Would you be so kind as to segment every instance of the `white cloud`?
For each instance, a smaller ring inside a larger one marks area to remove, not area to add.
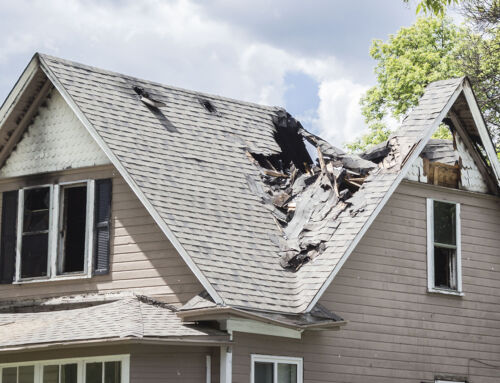
[[[317,123],[321,135],[336,146],[341,146],[344,142],[352,140],[361,134],[364,128],[364,121],[360,111],[359,100],[369,87],[357,84],[348,79],[338,79],[336,80],[326,80],[321,83],[319,92],[320,102],[318,110],[318,119]]]
[[[30,55],[36,50],[145,78],[178,86],[266,104],[283,105],[286,88],[285,77],[288,72],[302,72],[314,78],[319,84],[318,94],[320,101],[315,117],[308,114],[307,118],[314,121],[316,129],[334,144],[338,146],[358,135],[364,125],[359,112],[358,100],[367,87],[350,79],[339,60],[332,55],[292,52],[241,29],[229,19],[216,19],[205,12],[202,6],[189,0],[167,1],[155,0],[116,2],[46,0],[30,2],[21,0],[14,2],[0,2],[0,64],[8,66],[13,57]]]

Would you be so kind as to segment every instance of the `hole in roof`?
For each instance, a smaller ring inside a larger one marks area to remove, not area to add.
[[[199,101],[202,106],[210,113],[215,115],[219,115],[219,114],[215,106],[211,101],[206,99],[200,98]]]

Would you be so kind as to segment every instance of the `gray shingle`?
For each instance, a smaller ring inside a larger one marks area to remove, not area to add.
[[[245,150],[264,155],[276,154],[281,151],[274,138],[275,129],[272,119],[280,109],[180,89],[130,77],[47,56],[40,55],[42,64],[60,83],[108,146],[199,268],[227,305],[263,310],[295,313],[304,311],[330,274],[397,178],[399,168],[375,172],[362,184],[367,200],[366,209],[353,218],[346,210],[340,214],[341,222],[336,228],[325,224],[327,247],[323,254],[294,273],[283,269],[279,262],[279,246],[269,238],[281,235],[272,215],[248,187],[247,176],[257,183],[261,182],[258,170],[247,158]],[[404,122],[396,138],[408,150],[424,136],[462,79],[432,83],[415,109]],[[174,128],[167,128],[136,96],[133,85],[142,87],[167,105],[160,110]],[[199,102],[200,97],[210,100],[220,113],[220,117],[210,114]],[[397,153],[396,163],[404,157],[402,153]]]

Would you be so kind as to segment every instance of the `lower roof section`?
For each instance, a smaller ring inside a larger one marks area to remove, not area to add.
[[[182,322],[176,314],[176,308],[143,296],[131,296],[108,301],[54,305],[37,304],[28,306],[0,307],[0,352],[24,349],[42,348],[46,347],[92,343],[136,342],[141,343],[175,343],[223,344],[229,341],[227,333],[212,328],[198,326],[190,322]]]

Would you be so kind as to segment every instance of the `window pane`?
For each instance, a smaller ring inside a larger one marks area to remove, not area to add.
[[[273,368],[273,363],[261,362],[255,362],[254,371],[254,383],[274,383]]]
[[[121,362],[106,362],[105,365],[105,378],[104,383],[120,383],[121,379]]]
[[[85,246],[87,187],[85,186],[80,186],[76,187],[68,187],[63,189],[63,219],[61,235],[62,235],[62,273],[75,272],[83,272],[85,259]]]
[[[434,242],[452,245],[456,245],[456,205],[454,204],[439,202],[434,200]]]
[[[24,235],[22,240],[21,261],[21,278],[25,278],[46,276],[48,263],[47,264],[48,246],[48,233],[43,234]]]
[[[24,191],[24,209],[23,232],[33,232],[45,230],[48,230],[49,224],[50,191],[50,188],[44,187],[45,188],[28,189]]]
[[[456,288],[456,276],[454,271],[456,270],[456,250],[452,249],[442,248],[435,246],[434,249],[434,268],[435,280],[434,285],[438,287],[454,289]]]
[[[103,363],[99,362],[97,363],[90,363],[86,364],[86,383],[102,383],[102,373]]]
[[[70,364],[62,365],[61,368],[61,382],[59,383],[77,383],[77,365],[75,362],[74,364]]]
[[[52,365],[48,366],[44,366],[43,369],[43,383],[59,383],[59,365]]]
[[[17,383],[17,367],[12,367],[8,368],[3,368],[2,371],[2,383]]]
[[[19,376],[18,383],[34,383],[34,366],[23,366],[19,367]]]
[[[297,381],[297,365],[293,364],[283,364],[279,363],[278,366],[278,383],[296,383]]]

